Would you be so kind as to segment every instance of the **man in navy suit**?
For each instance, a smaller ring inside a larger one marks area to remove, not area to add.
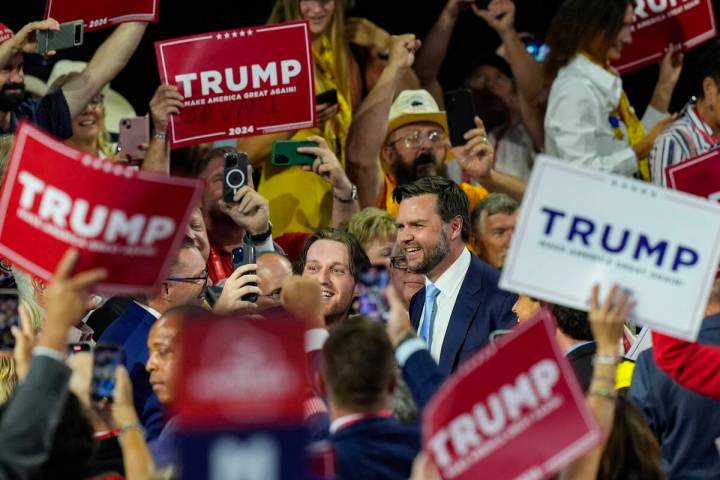
[[[157,397],[153,392],[145,366],[149,356],[147,344],[148,335],[155,321],[165,312],[173,307],[190,304],[201,304],[208,281],[208,271],[204,260],[199,250],[191,243],[185,243],[178,252],[177,260],[171,269],[170,274],[163,282],[159,293],[145,302],[134,300],[123,313],[108,327],[100,338],[99,342],[120,344],[124,352],[125,362],[133,387],[134,404],[147,435],[147,440],[152,440],[159,435],[164,425],[163,410]]]
[[[445,375],[449,375],[463,362],[488,343],[491,332],[500,329],[509,329],[516,325],[516,318],[511,309],[517,296],[501,291],[498,287],[499,273],[470,253],[466,247],[471,228],[467,195],[453,182],[443,177],[426,177],[409,184],[398,186],[393,193],[394,199],[399,205],[397,242],[403,250],[410,270],[425,275],[425,287],[414,296],[410,305],[410,313],[413,325],[427,344],[431,354]]]

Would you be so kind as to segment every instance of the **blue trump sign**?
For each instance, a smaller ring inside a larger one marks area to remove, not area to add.
[[[546,156],[540,156],[536,162],[524,200],[515,233],[501,277],[501,288],[586,311],[592,285],[598,282],[605,291],[615,283],[630,290],[637,304],[633,320],[664,332],[690,340],[696,339],[709,293],[720,259],[720,206],[704,199],[660,188],[649,184],[573,166]]]

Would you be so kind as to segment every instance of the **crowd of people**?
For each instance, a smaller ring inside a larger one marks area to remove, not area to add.
[[[720,280],[711,291],[698,343],[689,343],[653,331],[653,345],[634,362],[623,358],[638,329],[626,322],[633,305],[625,286],[591,293],[588,313],[499,289],[499,276],[509,252],[535,156],[541,153],[587,168],[666,186],[664,170],[720,146],[720,41],[708,42],[693,73],[696,94],[678,114],[667,111],[684,66],[682,48],[670,44],[660,62],[658,80],[644,116],[635,111],[612,64],[633,39],[634,2],[627,0],[564,0],[545,38],[549,53],[541,62],[526,49],[526,33],[515,31],[516,4],[511,0],[492,0],[483,8],[471,0],[449,0],[423,40],[410,33],[393,35],[366,19],[346,17],[346,0],[276,0],[269,22],[310,21],[316,93],[336,90],[337,102],[317,104],[318,127],[171,150],[168,140],[169,117],[182,111],[184,99],[176,85],[159,85],[147,108],[153,131],[140,161],[114,148],[115,117],[106,104],[110,83],[126,65],[143,38],[146,23],[120,23],[89,60],[62,68],[40,95],[26,92],[23,57],[36,52],[37,31],[59,29],[53,18],[27,24],[0,42],[0,168],[4,175],[18,122],[30,121],[67,144],[110,162],[136,165],[147,173],[196,177],[205,185],[167,275],[150,296],[102,298],[90,292],[108,273],[100,268],[76,273],[79,252],[71,248],[60,261],[50,284],[13,265],[2,281],[18,289],[20,326],[12,328],[16,349],[0,359],[0,479],[179,478],[183,461],[177,446],[182,329],[189,317],[212,314],[269,318],[281,311],[305,322],[307,364],[305,422],[312,445],[323,445],[332,461],[320,478],[359,479],[440,479],[438,471],[420,445],[422,412],[441,385],[482,348],[548,309],[556,320],[555,339],[574,369],[588,408],[603,432],[602,441],[558,473],[562,479],[720,479]],[[497,33],[501,46],[470,67],[463,85],[471,90],[478,115],[460,145],[452,145],[444,99],[439,73],[458,19],[461,15],[476,15]],[[125,355],[116,372],[113,404],[103,406],[91,397],[92,353],[67,354],[67,342],[119,345]],[[361,273],[373,265],[389,271],[387,323],[372,321],[358,312]],[[317,145],[298,150],[316,158],[310,166],[279,167],[270,161],[274,141],[307,139]],[[249,156],[248,181],[228,202],[223,197],[224,156],[240,151]],[[234,268],[233,253],[238,247],[256,251],[256,262]]]

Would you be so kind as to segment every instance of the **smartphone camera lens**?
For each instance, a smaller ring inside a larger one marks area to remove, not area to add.
[[[289,160],[287,156],[283,155],[278,155],[276,158],[276,163],[278,164],[287,165],[289,162]]]
[[[238,189],[242,187],[245,183],[245,174],[241,170],[236,168],[228,171],[226,175],[225,181],[228,186],[233,189]]]

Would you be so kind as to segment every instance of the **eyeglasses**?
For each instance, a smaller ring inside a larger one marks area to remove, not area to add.
[[[399,141],[403,141],[406,148],[412,149],[421,147],[426,138],[432,146],[435,146],[446,138],[445,134],[439,130],[432,130],[426,134],[419,130],[415,130],[389,143],[389,145],[393,145]]]
[[[389,257],[390,261],[392,267],[399,270],[407,270],[409,265],[406,256],[402,255],[394,256]]]
[[[198,284],[198,282],[202,282],[202,288],[201,292],[197,297],[203,297],[208,287],[209,275],[207,269],[201,276],[187,277],[168,277],[164,280],[167,282],[190,283],[194,284]]]
[[[89,106],[93,108],[97,108],[103,105],[104,98],[104,94],[99,94],[95,96],[88,102]]]

